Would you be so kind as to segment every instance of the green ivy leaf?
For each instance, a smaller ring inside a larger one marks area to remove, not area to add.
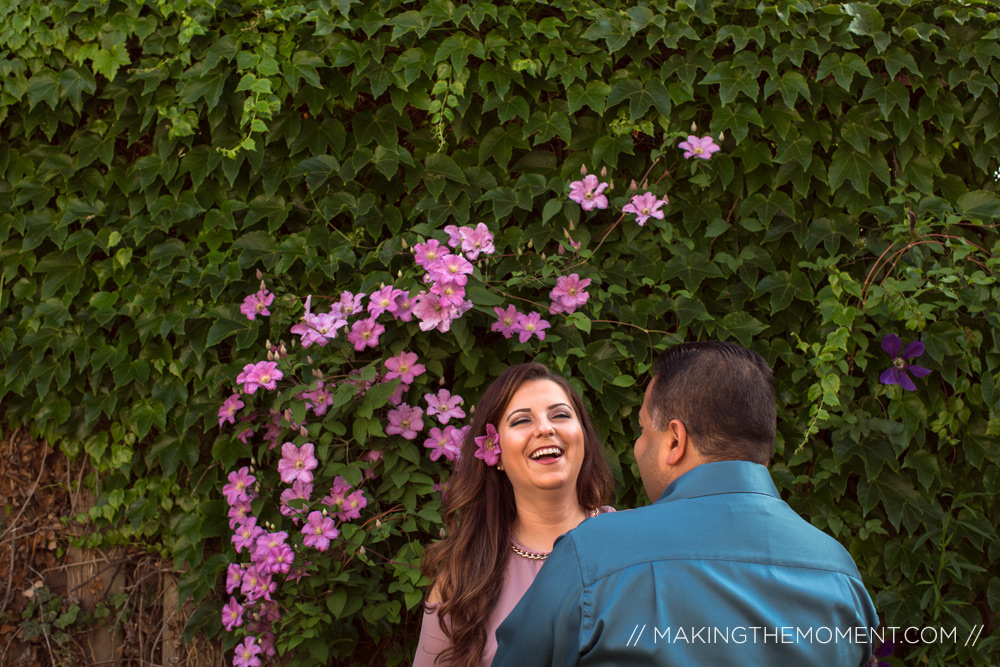
[[[120,42],[112,45],[111,49],[99,49],[93,60],[94,71],[105,76],[109,81],[114,80],[118,70],[123,66],[130,64],[131,60],[124,44]]]
[[[834,77],[838,85],[846,91],[850,90],[854,74],[859,74],[864,78],[871,78],[871,74],[865,62],[860,57],[853,53],[847,53],[842,56],[837,52],[833,51],[822,58],[815,78],[821,80],[830,75]]]
[[[835,151],[829,167],[829,184],[832,190],[838,189],[846,180],[850,180],[855,190],[867,197],[869,193],[869,181],[872,173],[887,186],[890,184],[890,172],[884,157],[880,154],[872,155],[857,152],[847,147],[842,146]]]

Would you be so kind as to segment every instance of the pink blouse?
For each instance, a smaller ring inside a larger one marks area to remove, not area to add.
[[[497,645],[495,634],[498,627],[513,609],[530,586],[545,561],[530,559],[511,553],[507,566],[503,585],[499,598],[488,618],[487,641],[480,663],[480,667],[489,667],[496,653]],[[440,627],[435,604],[429,609],[425,609],[418,646],[414,658],[414,667],[444,667],[443,663],[435,663],[437,656],[449,646],[449,642]],[[601,506],[598,513],[614,512],[614,508]],[[529,550],[512,538],[512,542],[521,550]]]

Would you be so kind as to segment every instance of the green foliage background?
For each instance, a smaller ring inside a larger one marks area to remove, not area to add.
[[[958,627],[959,643],[897,647],[908,663],[981,664],[997,651],[1000,460],[1000,353],[998,199],[1000,23],[987,2],[642,1],[638,3],[318,0],[12,0],[0,10],[0,413],[5,427],[27,422],[37,434],[94,464],[96,542],[146,544],[187,570],[183,592],[203,604],[188,631],[219,632],[218,578],[232,554],[220,490],[228,469],[266,451],[217,428],[217,411],[243,364],[263,358],[263,340],[287,340],[303,296],[373,289],[412,274],[412,244],[452,224],[486,223],[495,234],[498,257],[478,267],[469,292],[477,307],[445,334],[400,326],[368,356],[340,347],[337,368],[378,368],[384,351],[413,350],[429,365],[413,397],[442,379],[469,404],[506,364],[535,358],[573,377],[619,465],[619,508],[645,503],[630,452],[642,390],[656,354],[678,340],[720,338],[751,346],[775,366],[780,409],[774,476],[789,504],[851,549],[886,625]],[[324,449],[324,474],[360,475],[365,448],[387,450],[366,516],[395,519],[356,531],[325,578],[295,588],[298,603],[283,618],[285,637],[299,636],[298,662],[401,662],[410,656],[419,620],[421,544],[438,535],[440,466],[416,443],[383,437],[384,395],[360,410],[346,401],[309,430]],[[548,339],[521,344],[490,332],[493,304],[543,310],[556,276],[571,272],[594,279],[582,315],[556,316]],[[608,212],[586,214],[565,196],[583,166],[608,169],[613,204],[624,205],[632,178],[670,199],[666,220],[639,227]],[[912,393],[878,384],[890,361],[878,346],[888,333],[927,344],[919,363],[935,370]],[[257,287],[259,269],[289,315],[251,323],[238,313],[239,302]],[[682,160],[676,144],[690,132],[715,136],[723,150],[707,162]],[[974,625],[987,626],[975,648],[961,645]]]

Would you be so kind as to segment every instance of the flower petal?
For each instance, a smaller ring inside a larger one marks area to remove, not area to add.
[[[931,373],[931,370],[920,366],[912,365],[908,365],[905,369],[917,377],[923,377]]]
[[[917,387],[916,386],[905,370],[899,372],[899,383],[905,390],[912,391],[916,391]]]
[[[879,381],[883,384],[888,385],[895,384],[899,384],[899,371],[894,367],[892,367],[883,372],[880,376]]]
[[[891,357],[893,358],[897,357],[902,346],[902,342],[898,336],[894,334],[888,334],[883,340],[881,346],[884,351]]]
[[[906,345],[901,355],[903,359],[909,359],[923,354],[925,348],[923,342],[919,341],[914,341]]]

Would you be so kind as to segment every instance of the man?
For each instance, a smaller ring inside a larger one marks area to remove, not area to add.
[[[732,343],[694,341],[671,348],[659,360],[639,414],[641,431],[634,448],[644,487],[654,503],[648,507],[599,516],[560,537],[534,583],[497,632],[499,647],[493,667],[565,666],[570,665],[797,666],[841,667],[866,664],[872,654],[867,632],[878,625],[875,609],[850,555],[839,543],[805,521],[781,500],[766,467],[773,453],[776,418],[771,370],[760,355]]]

